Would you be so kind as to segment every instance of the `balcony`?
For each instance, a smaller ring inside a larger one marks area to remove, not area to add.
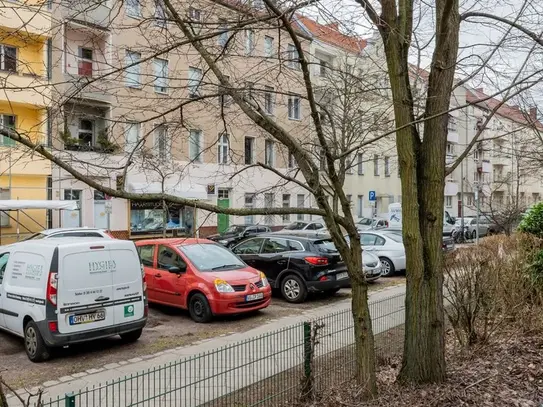
[[[23,31],[40,37],[47,38],[51,36],[52,32],[52,17],[50,12],[43,6],[36,6],[26,5],[19,2],[0,0],[0,7],[2,11],[2,17],[0,25],[4,28],[10,31],[16,31],[20,33]],[[24,26],[24,30],[20,29]]]
[[[0,71],[0,85],[2,88],[2,99],[7,100],[11,103],[23,106],[32,106],[47,107],[51,102],[51,91],[47,80],[37,75],[33,75],[25,73],[20,75],[10,72]]]
[[[445,196],[455,196],[459,193],[459,188],[458,183],[454,180],[446,180],[445,188],[444,192]]]
[[[492,171],[492,166],[489,159],[478,159],[477,161],[476,159],[477,167],[477,171],[480,173],[491,173]]]
[[[63,1],[62,14],[67,19],[74,20],[102,27],[108,27],[111,21],[112,11],[108,1],[100,0],[69,0],[67,1]]]

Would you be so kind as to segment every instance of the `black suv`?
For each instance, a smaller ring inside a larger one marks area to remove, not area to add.
[[[301,303],[306,299],[308,292],[322,292],[335,293],[341,288],[349,287],[350,281],[347,273],[347,269],[333,243],[329,238],[291,235],[287,234],[273,233],[250,238],[233,247],[232,251],[245,261],[249,265],[265,273],[273,289],[280,289],[282,295],[288,302]]]
[[[258,234],[271,232],[271,229],[269,227],[261,225],[231,225],[226,231],[221,234],[217,234],[209,236],[206,238],[215,241],[227,247],[231,247],[246,238],[258,235]]]

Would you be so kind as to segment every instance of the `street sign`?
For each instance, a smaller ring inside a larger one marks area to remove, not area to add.
[[[110,214],[112,213],[112,201],[109,200],[105,202],[105,213]]]
[[[376,201],[376,191],[369,191],[368,195],[369,201]]]

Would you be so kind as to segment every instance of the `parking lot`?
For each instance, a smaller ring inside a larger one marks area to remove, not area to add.
[[[117,337],[57,350],[54,358],[47,363],[35,364],[29,361],[25,353],[22,340],[0,331],[0,373],[9,384],[16,388],[29,387],[70,374],[145,355],[156,353],[166,349],[188,345],[194,342],[236,332],[243,332],[270,321],[318,307],[326,306],[333,312],[335,303],[350,297],[350,289],[343,289],[332,297],[318,296],[311,297],[303,304],[291,304],[276,296],[268,308],[250,315],[217,319],[209,324],[197,324],[190,319],[186,311],[165,307],[152,306],[150,310],[149,321],[140,340],[136,343],[124,346]],[[405,277],[400,276],[389,278],[381,278],[370,286],[370,290],[378,290],[387,286],[403,283]]]

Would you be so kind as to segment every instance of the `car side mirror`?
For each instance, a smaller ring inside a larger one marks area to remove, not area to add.
[[[181,265],[183,266],[172,266],[167,270],[171,273],[176,274],[181,274],[185,272],[186,272],[186,265]]]

